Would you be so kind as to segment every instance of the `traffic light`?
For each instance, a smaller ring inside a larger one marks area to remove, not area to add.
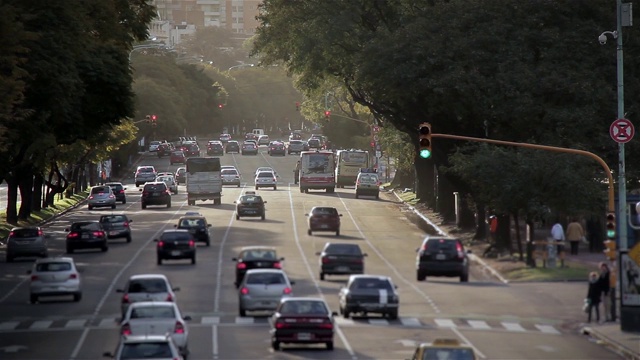
[[[327,110],[323,113],[325,114],[325,118],[328,119],[329,119],[331,115],[331,111],[329,110]]]
[[[419,153],[420,157],[426,159],[430,157],[432,152],[432,148],[431,135],[432,135],[431,128],[431,124],[426,122],[419,125]]]
[[[604,242],[605,248],[604,252],[607,259],[612,261],[616,260],[616,242],[612,240],[607,240],[605,241]]]
[[[608,239],[615,239],[616,237],[616,222],[615,213],[611,212],[607,214],[606,221],[606,234]]]
[[[145,121],[148,123],[152,122],[151,121],[151,117],[150,115],[146,115],[145,117]]]
[[[157,120],[157,116],[155,115],[151,115],[151,120],[152,122],[156,122]]]
[[[219,104],[218,107],[219,109],[223,109],[223,104]]]

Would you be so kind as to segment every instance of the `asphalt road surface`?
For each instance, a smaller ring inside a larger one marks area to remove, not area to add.
[[[187,207],[184,186],[173,197],[171,208],[153,207],[141,210],[138,193],[130,178],[127,182],[128,204],[118,206],[115,212],[127,214],[133,221],[134,240],[128,244],[120,240],[112,241],[108,252],[79,252],[72,255],[80,269],[83,282],[83,299],[78,303],[60,299],[32,305],[28,303],[28,271],[32,260],[4,263],[4,254],[0,254],[0,356],[2,360],[22,359],[100,359],[104,351],[113,351],[120,337],[116,320],[119,316],[120,296],[114,290],[123,286],[129,276],[144,273],[161,273],[167,275],[174,285],[181,287],[177,302],[183,313],[191,316],[189,342],[192,359],[403,359],[411,357],[416,343],[441,338],[456,338],[475,347],[480,359],[615,359],[619,357],[579,334],[577,324],[585,318],[579,307],[586,291],[584,284],[560,283],[503,284],[489,277],[474,264],[469,283],[460,283],[456,278],[430,278],[425,282],[416,282],[414,264],[415,250],[425,234],[406,219],[396,202],[389,197],[355,199],[353,189],[336,189],[336,193],[312,192],[303,195],[293,183],[293,168],[298,156],[270,157],[262,147],[259,156],[223,155],[222,164],[235,165],[243,175],[243,186],[224,188],[222,205],[214,206],[211,201]],[[284,347],[283,351],[274,352],[270,347],[267,315],[239,318],[237,292],[233,284],[234,264],[231,259],[243,245],[274,245],[285,259],[284,268],[295,282],[294,294],[300,296],[319,296],[325,298],[334,311],[338,310],[337,294],[347,277],[329,276],[325,282],[318,279],[318,260],[315,254],[328,241],[357,242],[366,253],[366,273],[392,276],[400,291],[400,316],[398,320],[388,320],[376,317],[345,320],[338,316],[334,351],[328,351],[322,346]],[[154,240],[164,229],[172,228],[178,217],[188,211],[200,211],[212,224],[212,246],[198,248],[196,266],[187,261],[169,261],[156,266]],[[278,190],[264,189],[258,192],[268,201],[265,221],[251,218],[235,220],[233,203],[243,191],[253,190],[253,173],[258,166],[273,166],[280,175]],[[317,205],[335,206],[343,214],[340,238],[330,234],[307,235],[305,212]],[[112,209],[89,210],[84,206],[61,217],[44,227],[53,236],[51,256],[64,255],[64,228],[72,221],[97,218]],[[147,157],[142,165],[154,165],[160,171],[175,170],[167,158]]]

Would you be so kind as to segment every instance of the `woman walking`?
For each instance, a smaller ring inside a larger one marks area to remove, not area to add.
[[[588,315],[588,321],[590,324],[592,317],[592,313],[595,308],[596,322],[600,322],[599,305],[601,300],[602,290],[601,285],[601,281],[599,281],[599,276],[597,272],[591,272],[589,276],[589,281],[587,297],[588,305],[587,311]]]

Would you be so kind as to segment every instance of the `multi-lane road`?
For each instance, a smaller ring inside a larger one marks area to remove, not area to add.
[[[104,351],[113,351],[118,341],[119,294],[114,290],[123,286],[129,276],[144,273],[163,273],[180,289],[177,302],[184,314],[191,316],[189,342],[192,359],[410,359],[416,343],[441,338],[455,338],[474,347],[480,359],[615,359],[619,357],[577,333],[577,324],[585,318],[579,307],[586,291],[584,284],[558,283],[503,284],[485,275],[481,268],[473,265],[469,284],[450,278],[431,278],[426,282],[416,282],[414,266],[415,250],[425,234],[406,219],[397,203],[390,196],[379,199],[354,199],[354,189],[336,189],[336,193],[313,192],[303,195],[293,183],[295,156],[269,157],[263,149],[258,156],[223,155],[222,164],[236,166],[243,175],[243,186],[224,188],[222,205],[215,206],[210,202],[187,206],[184,186],[173,198],[171,208],[153,207],[142,210],[138,201],[139,193],[130,178],[127,182],[127,204],[118,206],[115,212],[124,213],[133,219],[133,242],[112,241],[108,252],[80,252],[72,255],[80,269],[84,288],[82,301],[76,303],[65,300],[28,304],[28,275],[31,259],[9,264],[0,261],[0,359],[100,359]],[[366,273],[391,276],[400,290],[400,316],[398,320],[376,318],[336,319],[335,351],[326,351],[323,346],[289,348],[276,352],[270,349],[268,316],[238,317],[237,291],[233,285],[234,257],[243,245],[268,245],[277,247],[281,256],[285,257],[284,268],[295,282],[294,295],[323,297],[337,312],[337,294],[346,277],[330,277],[325,281],[319,281],[317,252],[329,241],[358,243],[367,254]],[[178,217],[188,211],[200,211],[212,224],[212,247],[199,247],[197,265],[185,261],[171,261],[156,266],[154,240],[164,229],[172,228]],[[278,190],[258,191],[268,201],[266,220],[252,219],[235,220],[233,202],[242,192],[253,189],[253,173],[258,166],[273,166],[280,175]],[[341,236],[307,234],[305,212],[315,205],[335,206],[343,214]],[[85,205],[44,226],[52,236],[50,255],[63,256],[65,228],[72,221],[97,218],[115,210],[101,209],[88,211]],[[160,171],[174,171],[177,166],[170,166],[167,158],[148,157],[143,165],[154,165]]]

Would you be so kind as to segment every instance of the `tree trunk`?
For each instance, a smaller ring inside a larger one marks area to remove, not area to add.
[[[11,175],[6,177],[7,187],[7,195],[6,218],[6,222],[10,224],[17,225],[18,219],[17,207],[18,189],[18,183],[15,175]]]
[[[39,173],[34,175],[33,188],[31,208],[33,212],[37,212],[41,210],[44,205],[42,188],[44,183],[43,175]]]
[[[510,214],[502,214],[498,216],[498,227],[496,235],[496,248],[500,254],[502,252],[505,250],[509,250],[511,253],[511,239],[510,218]]]
[[[519,255],[519,259],[520,261],[524,261],[523,247],[520,229],[518,212],[514,211],[512,215],[514,220],[514,224],[516,231],[515,235],[516,235],[517,246]]]
[[[439,175],[437,171],[435,172],[436,192],[435,205],[434,209],[443,216],[444,221],[453,222],[455,221],[455,197],[454,192],[456,192],[456,188],[454,186],[445,176]],[[464,199],[461,199],[461,208],[466,207],[464,204]],[[461,213],[464,214],[464,209]]]
[[[425,203],[430,207],[437,210],[436,207],[437,203],[436,199],[437,189],[437,174],[434,167],[434,162],[430,159],[426,159],[420,158],[416,153],[415,158],[415,166],[417,183],[416,196],[421,203]]]
[[[24,168],[19,174],[19,180],[18,186],[20,191],[21,199],[21,203],[18,214],[18,220],[26,220],[30,217],[32,210],[31,206],[33,199],[33,190],[34,182],[32,169],[30,168]]]
[[[403,189],[408,188],[412,188],[414,183],[415,177],[412,172],[405,171],[398,169],[391,184],[391,188],[399,188]]]
[[[475,218],[476,222],[476,231],[473,238],[474,240],[484,239],[486,240],[488,236],[487,232],[486,213],[486,208],[485,204],[481,203],[476,203],[476,214]]]

